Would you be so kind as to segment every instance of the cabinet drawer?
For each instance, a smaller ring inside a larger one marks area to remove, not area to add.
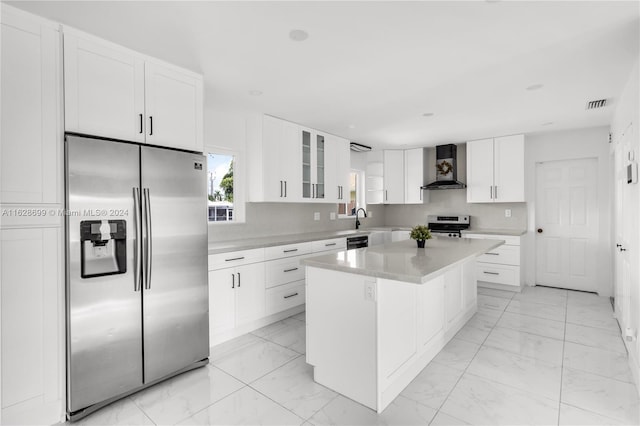
[[[266,262],[266,287],[269,288],[288,283],[305,279],[305,267],[299,263],[304,256],[298,256],[289,258],[275,260]]]
[[[306,242],[304,243],[290,244],[286,245],[282,245],[270,247],[265,248],[265,256],[266,260],[270,260],[301,255],[311,253],[312,249],[312,242]]]
[[[312,242],[312,248],[313,252],[318,252],[332,250],[346,250],[346,238],[334,238],[336,239],[331,239],[316,241]]]
[[[520,285],[520,268],[516,266],[500,265],[485,263],[481,262],[477,262],[476,267],[478,281],[482,281],[499,284],[518,286]]]
[[[498,235],[490,234],[463,234],[464,238],[487,239],[493,239],[504,240],[506,245],[511,245],[520,246],[520,241],[521,237],[519,236]]]
[[[219,269],[264,261],[265,253],[263,247],[258,249],[254,249],[214,254],[208,256],[208,270],[214,270]]]
[[[485,263],[498,264],[511,265],[516,266],[520,266],[520,246],[502,245],[478,257],[477,261]]]
[[[271,288],[266,291],[266,314],[271,315],[305,303],[305,285],[304,281],[299,281]]]

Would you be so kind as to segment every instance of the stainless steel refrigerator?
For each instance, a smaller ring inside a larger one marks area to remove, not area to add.
[[[177,374],[207,364],[209,354],[208,323],[206,165],[204,155],[131,143],[72,135],[65,137],[67,264],[66,290],[67,340],[67,415],[72,420],[76,420],[115,400]]]

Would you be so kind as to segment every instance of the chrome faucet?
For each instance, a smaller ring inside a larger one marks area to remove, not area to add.
[[[359,229],[360,223],[359,219],[358,218],[358,214],[360,210],[362,210],[364,214],[364,218],[368,217],[367,216],[366,210],[362,208],[359,208],[356,212],[356,229]]]

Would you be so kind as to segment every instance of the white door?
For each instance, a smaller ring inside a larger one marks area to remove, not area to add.
[[[128,50],[109,44],[82,38],[74,34],[64,33],[65,129],[68,131],[139,142],[144,142],[144,61]]]
[[[536,164],[536,205],[535,209],[536,227],[536,284],[586,291],[596,291],[597,240],[599,212],[597,206],[597,159],[591,158],[572,160],[552,161]]]
[[[384,160],[384,204],[400,204],[404,203],[404,152],[401,150],[386,150],[383,152]]]
[[[147,117],[146,130],[146,141],[151,144],[181,148],[199,152],[203,151],[202,121],[203,117],[202,104],[202,81],[200,77],[180,71],[170,66],[154,62],[145,62],[145,109]]]
[[[494,168],[494,142],[492,138],[483,140],[471,141],[467,143],[467,202],[471,203],[476,202],[493,202]]]
[[[236,305],[235,301],[236,295],[235,286],[236,272],[235,268],[226,268],[208,272],[209,288],[210,342],[215,341],[214,336],[219,333],[233,329],[235,325]]]
[[[61,152],[59,130],[60,82],[59,45],[59,33],[51,27],[4,12],[2,19],[1,50],[2,54],[1,69],[1,136],[2,144],[0,148],[0,202],[5,203],[61,203]]]
[[[424,161],[422,148],[417,148],[404,151],[405,181],[405,204],[423,204],[423,197],[428,193],[424,190],[420,189],[424,184]]]
[[[265,310],[265,266],[263,262],[247,265],[236,268],[235,288],[236,294],[236,326],[255,320],[264,316]]]
[[[524,135],[512,135],[494,139],[494,202],[525,202],[524,185]]]

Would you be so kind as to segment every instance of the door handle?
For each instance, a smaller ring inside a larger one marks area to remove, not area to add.
[[[538,228],[537,231],[537,233],[541,234],[542,232],[543,234],[543,229],[542,228]]]
[[[280,184],[280,196],[282,199],[283,195],[283,182],[281,179]]]
[[[238,289],[241,285],[241,277],[240,272],[237,273],[238,277]]]
[[[144,202],[145,224],[145,232],[146,236],[145,243],[145,289],[151,289],[151,281],[152,259],[152,238],[151,234],[152,230],[151,219],[151,212],[149,188],[143,188]]]
[[[284,181],[284,196],[286,199],[287,195],[287,181]]]
[[[232,273],[232,289],[235,288],[235,274]]]
[[[620,247],[619,250],[620,252],[627,251],[627,249],[622,247]]]
[[[142,134],[143,132],[143,114],[139,114],[139,118],[140,128],[139,133]]]
[[[493,186],[490,186],[490,197],[491,199],[495,198],[493,196]]]
[[[498,197],[497,186],[494,186],[494,199],[497,199]]]
[[[134,292],[141,291],[141,275],[142,269],[141,244],[142,227],[140,213],[140,192],[138,187],[133,188],[134,206],[135,235],[134,252]]]
[[[153,117],[151,116],[149,117],[150,127],[150,131],[149,135],[153,135]]]
[[[617,249],[618,248],[622,247],[622,245],[620,244],[616,244]]]

